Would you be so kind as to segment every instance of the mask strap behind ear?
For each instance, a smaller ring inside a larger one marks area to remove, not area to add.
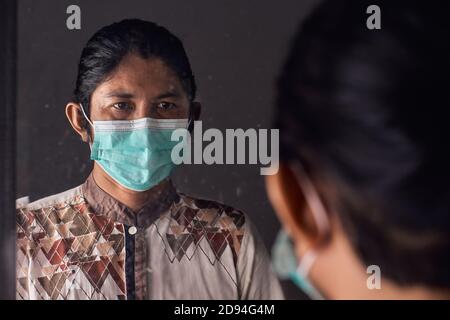
[[[85,112],[83,105],[80,103],[81,110],[85,118],[89,123],[92,127],[94,127],[93,123],[90,121]]]
[[[83,114],[85,118],[94,129],[93,123],[90,121],[85,112],[82,104],[80,102],[80,106]],[[92,147],[90,141],[88,141],[88,145],[89,145],[91,151],[92,151]],[[91,139],[89,132],[88,133],[88,140],[92,140]]]
[[[192,100],[189,107],[188,122],[187,127],[186,129],[190,131],[190,127],[191,127],[193,120],[194,122],[193,116],[193,112],[192,114],[193,106],[192,108],[193,103]]]
[[[295,163],[294,167],[296,172],[299,176],[298,182],[305,195],[306,202],[311,210],[313,216],[319,230],[319,231],[324,233],[329,232],[330,226],[329,218],[326,211],[322,201],[319,196],[317,191],[303,167],[300,163]]]
[[[192,117],[189,117],[186,129],[189,130],[190,127],[193,121],[192,122]]]
[[[303,277],[307,277],[311,268],[315,261],[317,257],[317,253],[313,250],[309,250],[309,251],[305,253],[303,257],[300,260],[300,262],[297,268],[297,272],[303,276]]]

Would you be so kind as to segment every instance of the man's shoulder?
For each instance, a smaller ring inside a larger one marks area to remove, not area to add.
[[[78,186],[59,193],[41,198],[25,205],[17,209],[23,208],[27,210],[34,211],[42,209],[51,208],[58,208],[62,206],[65,206],[74,202],[78,200],[82,195],[82,186],[80,185]]]
[[[61,215],[61,211],[65,212],[64,216],[68,217],[70,212],[67,212],[67,208],[70,207],[78,211],[82,210],[83,204],[85,203],[82,191],[81,185],[60,193],[45,197],[30,203],[18,203],[16,210],[16,220],[19,232],[22,231],[27,233],[32,231],[32,226],[35,225],[35,221],[38,220],[43,223],[47,220],[47,224],[53,222],[54,218]]]

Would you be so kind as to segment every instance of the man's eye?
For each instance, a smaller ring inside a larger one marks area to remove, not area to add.
[[[157,104],[157,107],[165,110],[168,110],[176,107],[177,106],[173,103],[165,102],[161,102]]]
[[[117,103],[113,104],[113,107],[118,110],[123,111],[131,110],[132,108],[132,107],[129,103],[121,102],[119,103]]]

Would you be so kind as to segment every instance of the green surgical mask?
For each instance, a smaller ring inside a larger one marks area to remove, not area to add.
[[[292,242],[287,234],[284,230],[280,230],[273,247],[272,252],[272,263],[274,271],[275,271],[280,279],[289,279],[295,283],[299,288],[313,300],[323,300],[324,298],[309,280],[308,275],[310,269],[315,260],[316,256],[314,251],[307,252],[299,262],[296,257]]]
[[[290,279],[312,299],[320,300],[325,298],[317,289],[309,279],[309,272],[316,260],[318,252],[314,249],[310,249],[304,253],[302,257],[297,257],[294,249],[294,245],[286,232],[282,229],[279,233],[272,250],[272,256],[273,268],[281,279]],[[291,166],[304,195],[308,206],[311,211],[312,215],[320,234],[329,234],[330,223],[324,206],[317,192],[308,175],[301,164],[297,162]]]
[[[156,185],[169,176],[176,166],[171,159],[172,148],[180,142],[171,140],[173,131],[180,128],[186,129],[188,125],[188,119],[164,119],[144,118],[133,120],[93,121],[93,123],[89,120],[81,106],[82,112],[94,130],[94,140],[91,147],[91,159],[96,161],[111,178],[121,185],[128,189],[138,191],[146,191]]]

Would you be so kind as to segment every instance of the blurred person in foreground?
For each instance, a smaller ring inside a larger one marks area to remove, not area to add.
[[[450,205],[448,124],[450,57],[449,2],[378,1],[381,12],[381,30],[369,30],[366,26],[366,9],[371,3],[364,1],[326,1],[320,5],[303,25],[295,37],[289,54],[278,80],[278,86],[275,127],[280,128],[280,169],[277,175],[267,176],[266,183],[269,196],[283,226],[273,250],[274,266],[281,277],[290,278],[313,299],[446,299],[450,298],[449,255]],[[377,268],[381,275],[380,289],[373,289],[370,284]]]

